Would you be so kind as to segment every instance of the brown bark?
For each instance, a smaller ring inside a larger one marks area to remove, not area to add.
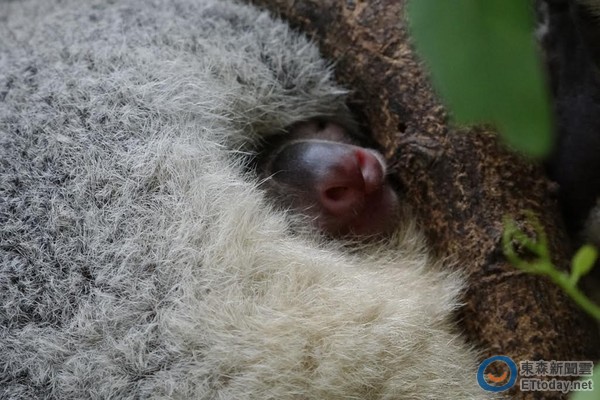
[[[487,127],[458,128],[449,124],[446,112],[431,87],[427,73],[412,48],[404,16],[405,0],[253,0],[254,4],[265,6],[314,38],[318,43],[324,56],[336,62],[336,79],[354,91],[352,105],[397,168],[397,175],[407,195],[407,200],[414,208],[433,248],[440,254],[452,256],[470,276],[470,288],[467,292],[461,318],[467,336],[484,350],[486,356],[507,354],[517,362],[524,360],[597,360],[599,348],[596,332],[589,320],[560,290],[547,280],[515,270],[503,257],[501,248],[502,220],[506,214],[516,219],[526,228],[530,228],[522,212],[529,209],[543,221],[557,265],[568,265],[568,241],[563,231],[551,187],[539,167],[527,162],[500,144],[493,130]],[[515,398],[564,398],[559,393],[516,393]]]

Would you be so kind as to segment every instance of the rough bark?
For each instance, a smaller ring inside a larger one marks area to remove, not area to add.
[[[550,184],[540,168],[506,149],[499,141],[493,129],[485,127],[458,128],[449,124],[447,113],[432,89],[426,70],[415,54],[404,17],[405,1],[389,0],[338,1],[334,0],[254,0],[254,4],[264,6],[289,21],[294,26],[310,34],[319,44],[323,55],[335,61],[337,79],[353,90],[352,105],[376,139],[383,147],[396,170],[396,174],[433,247],[439,254],[453,257],[470,276],[470,285],[460,317],[467,336],[484,350],[484,356],[507,354],[517,362],[524,360],[588,360],[598,358],[598,338],[593,324],[560,290],[547,280],[515,270],[503,257],[501,248],[502,218],[508,215],[518,220],[523,228],[531,229],[522,211],[531,210],[541,220],[551,241],[551,250],[557,265],[567,265],[569,249]],[[520,399],[550,399],[567,397],[553,392],[518,393],[512,389],[511,394]]]

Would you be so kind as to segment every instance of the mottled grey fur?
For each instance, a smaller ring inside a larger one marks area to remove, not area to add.
[[[450,317],[463,281],[432,262],[410,220],[387,242],[355,251],[306,232],[290,232],[290,215],[272,208],[243,164],[263,138],[295,122],[320,115],[348,119],[344,91],[332,81],[331,72],[314,47],[282,23],[250,7],[219,0],[128,0],[118,1],[35,0],[0,3],[0,399],[108,399],[170,398],[221,399],[487,399],[475,381],[475,356],[454,331]]]

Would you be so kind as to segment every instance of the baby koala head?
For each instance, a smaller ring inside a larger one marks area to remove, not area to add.
[[[318,120],[311,120],[292,126],[288,132],[276,138],[261,156],[258,163],[259,174],[264,180],[264,186],[268,194],[278,201],[283,206],[292,208],[309,217],[318,229],[333,236],[344,236],[348,235],[365,236],[377,235],[390,232],[395,226],[399,200],[397,195],[386,177],[386,163],[382,155],[376,150],[360,146],[348,130],[335,122]]]

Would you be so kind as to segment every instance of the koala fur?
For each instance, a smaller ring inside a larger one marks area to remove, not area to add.
[[[281,22],[252,7],[221,0],[30,0],[0,2],[0,399],[136,399],[140,398],[213,399],[489,399],[475,380],[476,356],[455,331],[451,317],[464,281],[432,260],[410,219],[388,241],[354,250],[342,243],[324,240],[316,234],[289,231],[291,214],[274,209],[259,189],[257,179],[246,168],[250,155],[269,136],[296,122],[317,116],[351,119],[344,104],[346,91],[334,83],[330,69],[313,44]]]

